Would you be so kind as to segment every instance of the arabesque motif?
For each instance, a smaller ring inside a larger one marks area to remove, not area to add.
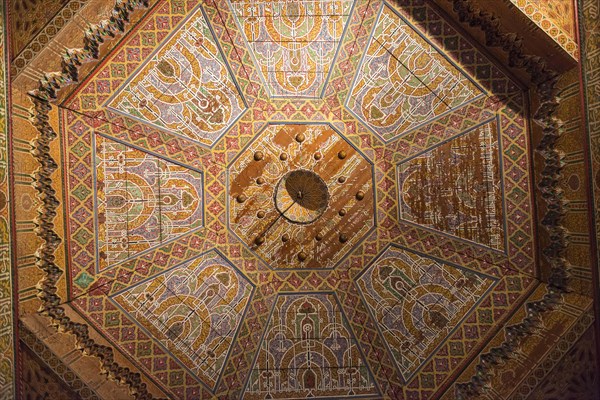
[[[178,134],[207,146],[212,146],[240,116],[247,107],[225,62],[201,7],[198,7],[159,49],[143,63],[133,77],[125,82],[105,104],[108,108]],[[141,58],[142,54],[134,53],[128,57]]]
[[[385,141],[391,140],[429,122],[437,117],[466,103],[482,94],[481,90],[468,76],[449,60],[412,26],[391,7],[383,4],[367,49],[359,66],[357,75],[347,100],[347,107],[364,123]]]
[[[378,395],[378,389],[336,298],[332,293],[316,293],[312,294],[285,294],[278,297],[250,375],[243,398],[245,400],[307,398],[348,398]]]
[[[320,97],[328,80],[346,25],[353,7],[354,0],[257,1],[239,0],[230,0],[231,6],[253,55],[271,96],[280,97]]]
[[[143,252],[203,226],[203,189],[202,174],[198,171],[173,163],[100,135],[96,135],[96,193],[98,241],[98,269],[106,269]]]
[[[477,305],[495,284],[496,279],[474,271],[463,270],[393,246],[386,250],[367,268],[357,280],[358,286],[376,322],[400,373],[407,383],[443,341]]]
[[[114,295],[112,299],[119,306],[179,360],[184,365],[212,390],[217,383],[241,321],[253,291],[253,286],[218,253],[212,251],[200,257]]]

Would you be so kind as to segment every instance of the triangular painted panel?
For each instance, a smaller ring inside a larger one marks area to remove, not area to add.
[[[347,107],[364,123],[385,141],[392,140],[434,119],[442,114],[457,108],[483,93],[471,79],[443,54],[434,47],[420,32],[388,5],[384,4],[375,26],[369,46],[358,68],[358,72],[347,101]]]
[[[170,35],[152,56],[148,58],[128,80],[119,88],[106,104],[108,108],[156,126],[208,146],[213,145],[242,114],[246,107],[200,6]]]
[[[447,339],[464,318],[472,312],[483,298],[495,285],[497,280],[484,274],[451,266],[391,245],[355,280],[404,381],[408,383],[415,374]]]
[[[100,270],[111,267],[146,251],[203,226],[203,182],[201,173],[168,161],[97,134],[95,151],[96,197],[98,262]]]
[[[231,0],[230,3],[256,63],[271,96],[276,97],[321,97],[335,59],[355,0],[263,1]]]
[[[276,301],[250,375],[243,397],[248,400],[269,399],[286,399],[317,398],[341,399],[379,395],[379,391],[336,298],[332,293],[315,293],[313,294],[287,294],[279,295]]]
[[[456,237],[483,245],[490,248],[503,251],[505,247],[505,237],[499,133],[497,119],[491,121],[459,135],[399,164],[398,169],[399,203],[399,217],[403,220]]]

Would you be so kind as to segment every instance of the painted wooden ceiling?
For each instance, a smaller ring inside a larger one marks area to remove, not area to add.
[[[72,303],[169,395],[178,398],[238,385],[241,398],[356,397],[381,395],[381,380],[396,382],[394,391],[443,392],[454,374],[486,341],[534,283],[533,241],[525,95],[514,82],[429,7],[386,3],[321,0],[296,2],[236,2],[199,6],[173,1],[158,5],[65,103],[63,115],[67,169],[71,296],[87,294]],[[322,180],[328,193],[323,212],[313,218],[308,207],[289,208],[277,190],[288,173],[309,170]],[[99,282],[107,282],[106,288],[90,291]],[[245,358],[244,367],[226,368]],[[359,190],[368,198],[356,200]]]
[[[141,372],[153,396],[179,399],[406,398],[462,398],[455,384],[470,379],[468,368],[539,286],[528,94],[521,84],[428,2],[356,0],[259,1],[232,0],[202,2],[167,0],[156,2],[58,107],[66,250],[66,283],[60,294],[94,331]]]

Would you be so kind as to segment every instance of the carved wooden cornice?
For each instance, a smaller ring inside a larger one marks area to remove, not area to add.
[[[66,86],[78,82],[80,67],[85,63],[98,58],[100,46],[105,40],[112,38],[118,33],[123,33],[131,13],[137,8],[148,7],[148,0],[117,0],[110,18],[90,27],[85,33],[83,48],[68,50],[61,62],[62,68],[60,72],[48,73],[40,80],[38,88],[30,93],[33,100],[35,113],[32,121],[40,133],[32,143],[33,148],[32,153],[40,165],[34,176],[34,186],[41,202],[35,222],[37,236],[43,241],[36,253],[37,267],[44,271],[45,275],[38,284],[38,298],[42,301],[41,314],[50,317],[54,326],[60,331],[75,335],[77,348],[85,354],[99,358],[101,366],[101,373],[129,388],[130,393],[138,399],[152,399],[146,384],[142,381],[140,373],[131,371],[128,367],[122,367],[115,360],[112,347],[98,344],[90,337],[88,326],[81,323],[73,322],[66,314],[56,287],[57,281],[64,272],[55,262],[55,251],[62,241],[54,229],[54,220],[59,203],[52,181],[52,175],[59,167],[50,154],[50,144],[57,136],[49,121],[49,113],[52,107],[51,101],[57,98],[57,92]]]
[[[500,48],[507,54],[510,67],[522,69],[529,75],[540,99],[540,105],[534,116],[534,121],[542,127],[542,138],[536,150],[545,159],[538,187],[545,202],[547,210],[541,222],[542,226],[548,231],[550,242],[541,252],[552,267],[547,290],[542,300],[525,303],[527,315],[522,322],[505,328],[505,341],[500,345],[481,355],[479,364],[475,368],[476,372],[469,382],[455,384],[456,399],[469,399],[482,393],[490,380],[492,368],[511,357],[518,348],[524,338],[535,331],[544,313],[556,307],[561,302],[562,294],[568,292],[570,263],[564,258],[568,242],[568,232],[562,224],[565,214],[565,203],[562,190],[559,186],[559,180],[563,167],[563,155],[555,148],[562,131],[562,122],[555,116],[559,103],[557,85],[559,74],[548,67],[544,59],[538,56],[526,54],[523,45],[523,39],[517,34],[504,31],[500,19],[488,11],[479,9],[471,0],[446,0],[452,3],[452,9],[461,22],[480,29],[484,34],[488,46]]]

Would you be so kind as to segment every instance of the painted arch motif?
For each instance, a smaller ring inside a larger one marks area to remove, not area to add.
[[[97,216],[98,270],[107,269],[149,250],[202,227],[204,218],[203,201],[204,197],[202,175],[199,171],[190,169],[98,134],[95,141],[95,172],[96,193],[95,200]]]
[[[270,95],[274,97],[300,97],[317,98],[322,96],[336,57],[348,21],[354,5],[354,0],[262,1],[229,0],[230,4]]]
[[[315,292],[314,294],[282,294],[277,298],[256,358],[243,396],[244,400],[306,398],[347,398],[379,395],[379,391],[335,295]]]
[[[385,141],[393,140],[470,101],[483,93],[475,82],[452,62],[410,23],[391,6],[384,2],[381,9],[366,51],[360,65],[347,101],[347,107],[364,123]]]
[[[166,41],[139,68],[137,72],[124,83],[106,103],[107,108],[181,135],[210,147],[224,134],[246,109],[245,103],[225,61],[202,8],[198,7]]]
[[[497,282],[495,278],[473,271],[460,269],[391,245],[358,277],[356,282],[381,333],[401,375],[405,382],[409,382],[417,371],[423,366],[435,350],[476,307]]]
[[[194,260],[131,287],[112,296],[114,303],[130,316],[184,366],[199,380],[213,390],[218,382],[234,339],[253,292],[253,285],[221,255],[214,250]]]

